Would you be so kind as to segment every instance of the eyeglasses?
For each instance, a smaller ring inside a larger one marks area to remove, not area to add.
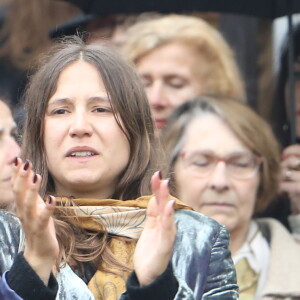
[[[262,163],[262,157],[257,156],[251,153],[238,153],[230,155],[226,157],[218,157],[212,154],[206,152],[196,151],[190,152],[182,152],[179,156],[182,160],[185,168],[187,168],[191,171],[194,176],[201,178],[209,176],[219,162],[224,162],[226,165],[226,170],[229,176],[238,179],[246,179],[250,178],[256,174],[259,168]]]

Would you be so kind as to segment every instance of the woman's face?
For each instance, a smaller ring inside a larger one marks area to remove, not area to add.
[[[137,70],[141,77],[144,84],[150,105],[155,126],[159,131],[164,127],[171,114],[175,108],[184,102],[191,99],[200,94],[203,90],[202,80],[198,70],[201,66],[199,54],[197,54],[188,46],[182,43],[170,43],[159,47],[151,51],[139,59],[136,65]]]
[[[49,100],[45,116],[45,123],[44,142],[48,168],[54,180],[56,193],[66,195],[72,195],[76,197],[89,197],[106,198],[112,196],[119,175],[126,168],[130,154],[130,150],[128,141],[116,121],[111,108],[106,90],[97,69],[92,65],[83,61],[77,61],[70,65],[62,71],[58,79],[57,88],[54,94]]]
[[[13,194],[10,181],[11,181],[12,171],[12,165],[14,158],[20,154],[20,148],[16,141],[17,132],[17,128],[12,116],[11,112],[8,106],[4,102],[0,101],[0,195],[0,207],[3,208],[8,204],[13,201]]]
[[[179,157],[175,164],[175,178],[177,185],[179,199],[192,207],[196,210],[213,218],[226,226],[231,233],[237,230],[244,230],[246,232],[253,213],[258,188],[260,179],[259,172],[254,172],[248,179],[242,179],[237,176],[232,176],[234,168],[242,166],[247,162],[249,157],[253,157],[251,152],[240,141],[226,124],[217,116],[210,114],[206,114],[194,119],[187,128],[185,143],[181,151],[187,155]],[[219,160],[209,174],[200,174],[199,169],[199,164],[206,164],[199,157],[191,160],[193,153],[204,153],[210,156],[215,156],[219,158],[227,158],[231,157],[235,165],[230,171],[228,167],[228,163]],[[240,171],[238,170],[235,175]]]

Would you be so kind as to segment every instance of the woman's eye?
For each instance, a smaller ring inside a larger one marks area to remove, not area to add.
[[[184,87],[186,85],[182,82],[178,82],[174,81],[176,82],[169,82],[169,85],[174,88],[176,89],[180,89]]]
[[[106,112],[111,112],[112,111],[111,108],[107,107],[98,107],[96,108],[92,111],[101,113]]]
[[[65,114],[69,112],[65,109],[61,108],[57,109],[56,108],[53,112],[53,114]]]
[[[232,165],[237,168],[246,168],[250,166],[251,165],[251,161],[247,160],[235,160],[231,162]]]
[[[171,76],[170,78],[166,78],[166,83],[171,87],[176,89],[180,89],[186,86],[188,82],[183,78],[175,76]]]
[[[209,165],[210,161],[205,158],[201,157],[199,158],[192,158],[191,160],[191,164],[196,166],[199,167],[204,167],[208,165]]]

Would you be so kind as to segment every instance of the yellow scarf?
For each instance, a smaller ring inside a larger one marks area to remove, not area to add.
[[[78,206],[68,207],[70,209],[74,209],[79,220],[79,226],[88,230],[98,231],[103,230],[98,220],[105,226],[108,233],[118,236],[122,236],[133,239],[131,244],[118,239],[112,239],[110,245],[110,249],[116,258],[122,263],[133,269],[133,255],[136,243],[144,227],[144,223],[146,218],[146,209],[149,201],[152,196],[144,196],[134,200],[124,200],[104,199],[86,199],[82,198],[76,199],[57,197],[57,202],[64,202],[69,199]],[[117,300],[126,288],[125,286],[129,273],[124,274],[119,276],[99,270],[98,269],[87,285],[97,300]],[[175,209],[192,209],[176,199]]]

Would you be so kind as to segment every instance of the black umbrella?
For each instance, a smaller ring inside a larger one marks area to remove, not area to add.
[[[164,13],[190,11],[206,11],[230,13],[244,14],[249,15],[274,19],[275,18],[297,12],[300,12],[300,0],[239,0],[161,0],[150,0],[146,1],[136,0],[117,0],[113,1],[85,0],[64,0],[74,4],[82,9],[85,13],[102,15],[100,14],[119,13],[136,13],[150,11],[158,11]]]
[[[149,0],[145,1],[141,0],[117,0],[113,1],[87,0],[63,0],[74,4],[82,9],[85,13],[90,14],[101,15],[113,13],[137,13],[155,11],[163,13],[182,12],[191,12],[200,11],[241,14],[272,19],[283,16],[288,16],[288,30],[289,40],[288,44],[289,52],[289,74],[288,78],[289,90],[289,110],[291,142],[293,145],[296,141],[295,118],[295,108],[294,89],[295,83],[293,67],[294,60],[294,56],[292,30],[292,14],[300,12],[300,0],[213,0]]]

